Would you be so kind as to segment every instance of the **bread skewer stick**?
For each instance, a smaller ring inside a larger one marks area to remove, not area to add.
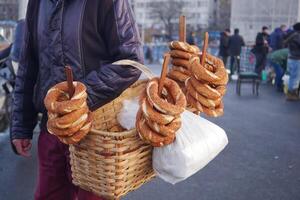
[[[164,55],[164,60],[161,73],[159,84],[158,93],[159,91],[159,97],[162,93],[162,91],[164,86],[164,82],[166,78],[166,76],[168,72],[168,66],[170,59],[170,54],[168,53]]]
[[[202,49],[201,61],[201,65],[204,66],[205,62],[206,53],[207,53],[208,44],[209,36],[208,32],[205,33],[203,48]]]
[[[179,41],[184,42],[186,42],[186,17],[182,15],[181,15],[179,19]]]
[[[66,76],[67,78],[68,90],[69,98],[71,99],[74,94],[75,90],[73,83],[73,77],[72,68],[70,66],[66,66],[65,69]]]

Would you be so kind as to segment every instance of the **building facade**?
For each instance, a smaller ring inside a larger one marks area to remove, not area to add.
[[[18,0],[0,0],[0,20],[17,20],[18,18]]]
[[[28,0],[19,0],[19,8],[18,15],[19,19],[25,18],[26,14],[27,4],[28,4]]]
[[[300,21],[300,0],[250,0],[232,0],[231,9],[231,18],[230,22],[232,31],[235,28],[239,28],[241,34],[248,43],[253,43],[255,39],[256,34],[260,31],[263,26],[267,26],[272,30],[282,24],[286,24],[288,26],[292,26],[295,22]]]
[[[195,30],[208,28],[209,24],[208,25],[209,15],[209,1],[211,0],[187,0],[181,1],[179,0],[178,1],[183,2],[182,14],[186,15],[187,17],[187,25],[193,27]],[[163,23],[158,18],[153,16],[152,14],[151,3],[156,2],[160,2],[162,7],[165,3],[169,1],[173,2],[178,0],[132,0],[131,1],[136,17],[137,23],[147,29],[147,28],[156,27],[162,27]],[[171,12],[173,11],[169,11],[167,12]]]
[[[230,28],[230,24],[231,8],[231,0],[210,0],[209,3],[210,10],[209,13],[209,29],[212,30],[217,30],[221,31],[227,28]]]

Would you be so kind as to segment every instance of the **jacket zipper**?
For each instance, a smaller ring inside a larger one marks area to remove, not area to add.
[[[38,111],[41,107],[41,105],[39,105],[37,88],[39,88],[40,82],[40,73],[38,72],[37,80],[34,86],[34,91],[33,89],[34,94],[33,99],[35,106],[35,107]]]
[[[78,29],[79,29],[78,32],[79,36],[78,37],[79,53],[80,61],[81,68],[83,72],[83,78],[85,78],[85,65],[83,56],[83,52],[82,45],[83,47],[82,41],[84,40],[82,40],[83,24],[83,19],[85,11],[85,9],[87,1],[85,0],[84,1],[80,18],[80,23]]]
[[[64,47],[63,40],[63,27],[64,23],[63,19],[65,6],[65,1],[62,1],[62,9],[60,18],[61,18],[60,32],[61,36],[60,34],[61,42],[61,47],[63,56],[62,59],[65,66],[69,63],[65,63],[65,53],[63,47]]]

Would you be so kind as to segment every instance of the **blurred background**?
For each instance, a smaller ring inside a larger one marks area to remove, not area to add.
[[[259,72],[255,71],[256,60],[257,56],[252,51],[258,35],[264,26],[269,38],[267,42],[269,51],[268,55],[284,48],[284,44],[278,48],[272,45],[278,35],[283,39],[292,29],[293,24],[300,21],[300,0],[130,0],[135,15],[143,45],[147,65],[156,74],[160,73],[163,54],[168,51],[168,42],[178,39],[178,20],[180,15],[185,15],[187,24],[187,42],[202,47],[204,32],[209,32],[209,52],[214,55],[223,58],[230,74],[231,80],[228,86],[228,92],[224,100],[225,104],[225,115],[221,118],[209,120],[224,128],[229,138],[229,146],[212,163],[188,180],[174,186],[165,183],[157,179],[147,184],[137,191],[131,193],[123,199],[144,200],[188,199],[195,200],[202,199],[215,200],[300,200],[300,101],[292,102],[286,101],[286,96],[289,77],[289,71],[286,66],[281,78],[282,84],[278,89],[276,82],[276,69],[272,64],[272,57],[266,57],[266,64]],[[35,134],[31,159],[20,158],[12,152],[9,140],[9,124],[11,101],[15,75],[18,65],[17,55],[20,48],[22,27],[18,25],[20,19],[24,19],[28,0],[0,0],[0,200],[21,200],[33,199],[37,170],[36,145],[38,134]],[[229,39],[234,36],[235,29],[239,29],[239,34],[243,39],[245,45],[232,45],[242,48],[238,55],[225,55],[220,44],[224,35]],[[240,85],[242,78],[242,72],[248,72],[245,76],[251,75],[250,84]],[[259,94],[255,89],[255,83],[259,83]],[[233,63],[228,59],[223,57],[232,57]],[[287,53],[283,62],[287,63]]]

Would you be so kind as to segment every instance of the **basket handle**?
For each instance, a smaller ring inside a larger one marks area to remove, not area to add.
[[[120,60],[113,63],[111,64],[118,65],[129,65],[138,69],[143,72],[146,76],[147,78],[151,79],[155,77],[155,76],[151,70],[146,66],[138,62],[131,60],[123,59],[125,60]]]

